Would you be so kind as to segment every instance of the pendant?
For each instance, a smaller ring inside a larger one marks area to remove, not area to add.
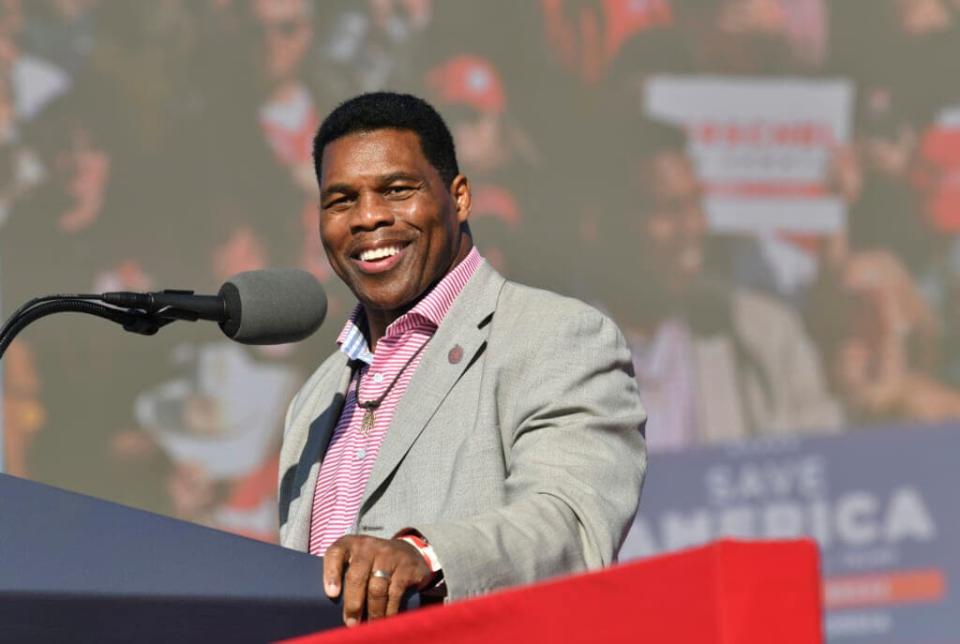
[[[373,409],[366,409],[364,415],[362,419],[360,430],[363,435],[368,435],[371,429],[373,428],[375,420],[374,411]]]

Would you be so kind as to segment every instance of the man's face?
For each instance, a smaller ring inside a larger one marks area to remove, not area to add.
[[[652,198],[647,210],[640,218],[641,234],[645,242],[643,251],[649,267],[663,282],[669,291],[683,291],[702,269],[704,256],[703,243],[706,232],[706,220],[702,206],[702,188],[689,159],[682,151],[666,151],[658,154],[640,166],[638,179],[642,187]]]
[[[430,286],[443,277],[470,249],[470,238],[460,230],[469,213],[469,188],[461,175],[448,187],[422,152],[418,136],[411,131],[384,129],[345,136],[326,145],[322,154],[320,235],[331,266],[370,313],[379,312],[398,314],[413,304]]]

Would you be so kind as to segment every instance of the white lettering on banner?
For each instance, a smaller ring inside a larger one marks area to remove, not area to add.
[[[877,502],[873,495],[866,492],[858,492],[846,495],[838,501],[836,509],[836,529],[840,540],[850,544],[860,546],[875,543],[879,535],[879,530],[874,519],[876,512]]]
[[[896,488],[885,499],[866,491],[851,491],[831,499],[777,499],[766,502],[754,496],[754,504],[744,504],[745,498],[738,499],[738,505],[696,508],[689,511],[667,511],[655,517],[638,516],[621,552],[622,559],[651,555],[703,544],[713,539],[726,536],[745,538],[784,538],[811,536],[824,548],[839,546],[859,548],[897,545],[908,541],[929,542],[937,537],[936,526],[921,493],[911,485]],[[737,493],[749,492],[752,496],[758,489],[755,478],[739,479]],[[720,468],[707,480],[718,480]]]
[[[919,491],[913,487],[904,487],[895,490],[890,503],[890,510],[887,515],[887,520],[884,528],[887,541],[898,542],[911,538],[918,541],[931,541],[936,538],[936,527]]]
[[[812,503],[810,507],[810,524],[808,535],[814,538],[822,547],[826,547],[830,544],[832,537],[832,532],[831,528],[832,520],[832,509],[826,499],[822,499]]]
[[[900,559],[900,553],[896,546],[880,546],[866,549],[853,549],[840,553],[839,561],[841,561],[844,567],[850,570],[865,570],[872,571],[880,569],[888,569],[896,567]]]
[[[766,506],[763,510],[762,524],[766,526],[766,530],[768,538],[790,538],[804,533],[805,525],[803,508],[795,503],[778,502]]]
[[[820,498],[827,494],[826,462],[819,456],[807,456],[799,459],[765,461],[761,463],[750,462],[742,465],[721,464],[710,467],[705,474],[705,490],[712,505],[727,505],[735,502],[763,500],[769,498]]]
[[[756,534],[757,530],[755,526],[754,515],[754,509],[746,506],[728,508],[722,512],[717,519],[717,532],[725,536],[740,538],[750,538]]]
[[[868,612],[851,612],[828,614],[826,618],[825,629],[828,637],[877,635],[887,634],[892,630],[893,624],[892,617],[886,613],[875,611]]]

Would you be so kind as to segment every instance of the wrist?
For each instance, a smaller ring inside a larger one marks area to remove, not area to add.
[[[421,536],[416,534],[408,533],[394,537],[411,545],[419,552],[430,571],[435,574],[439,572],[442,568],[431,545]]]

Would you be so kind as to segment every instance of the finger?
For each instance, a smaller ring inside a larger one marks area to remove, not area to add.
[[[392,566],[387,565],[380,561],[372,566],[370,578],[368,583],[366,605],[368,619],[372,620],[380,618],[385,616],[387,612],[387,606],[392,586]],[[373,575],[375,571],[382,571],[391,574],[391,580]]]
[[[366,598],[372,562],[372,558],[361,551],[353,550],[344,578],[343,589],[343,609],[344,623],[348,626],[352,626],[360,622],[366,602]]]
[[[349,542],[346,538],[342,538],[333,543],[326,551],[323,558],[324,574],[324,586],[326,594],[331,598],[335,598],[340,594],[341,580],[343,576],[345,562],[349,553]]]
[[[392,577],[390,586],[389,597],[386,613],[387,616],[397,614],[400,610],[404,596],[410,589],[423,589],[432,578],[432,574],[418,552],[414,563],[408,562],[397,567]]]
[[[408,589],[413,584],[409,578],[396,574],[391,580],[389,591],[389,595],[386,610],[386,615],[388,616],[397,614],[400,610],[401,603],[404,595]]]

